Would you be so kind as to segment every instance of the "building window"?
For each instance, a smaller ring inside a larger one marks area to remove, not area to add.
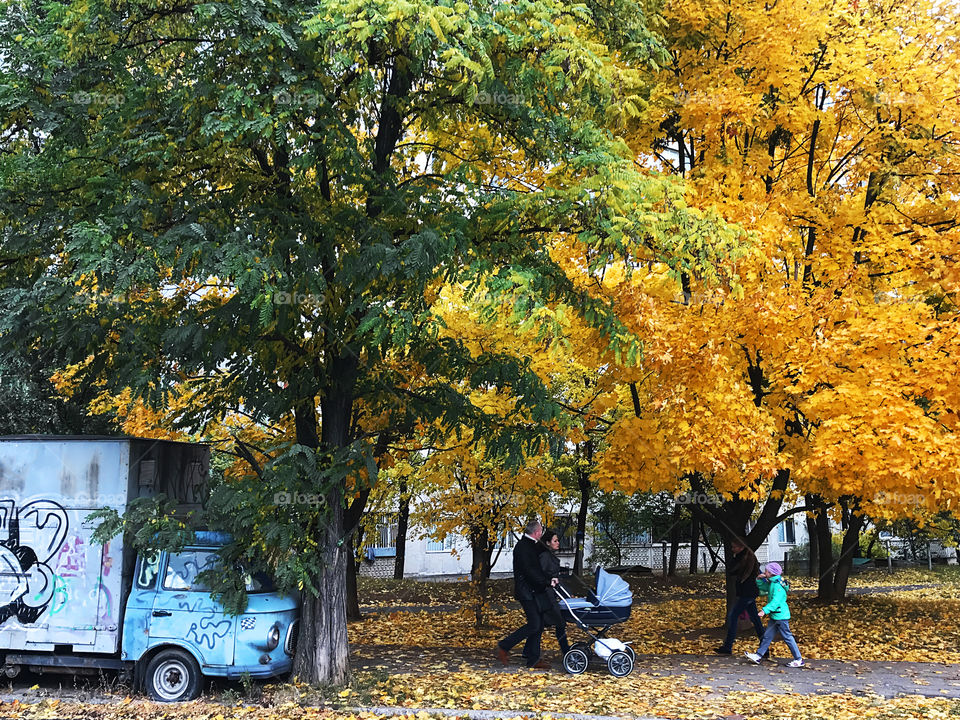
[[[396,522],[390,522],[385,519],[377,524],[372,540],[372,546],[381,549],[396,548],[398,526]]]
[[[781,523],[778,527],[778,539],[781,544],[795,544],[796,542],[794,521],[793,518],[788,518]]]
[[[453,535],[448,535],[441,541],[437,541],[431,538],[427,539],[426,552],[450,552],[454,547],[454,539]]]
[[[369,530],[369,537],[364,538],[366,543],[365,554],[367,560],[372,562],[377,558],[396,557],[397,533],[397,523],[388,515],[382,515],[374,526]]]

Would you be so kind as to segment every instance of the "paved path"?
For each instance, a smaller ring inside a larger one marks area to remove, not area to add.
[[[960,698],[960,665],[933,663],[824,660],[809,660],[805,668],[795,669],[786,667],[787,658],[780,658],[777,663],[765,662],[758,666],[736,656],[666,655],[638,655],[634,672],[663,677],[683,677],[689,686],[709,687],[719,697],[731,691],[761,691],[785,693],[824,694],[832,693],[875,694],[887,697],[908,694],[947,698]],[[519,662],[504,668],[495,661],[493,652],[475,648],[381,646],[352,646],[351,661],[355,669],[378,669],[392,674],[403,673],[458,671],[466,667],[472,670],[494,672],[523,672]],[[599,664],[593,663],[587,673],[607,673]],[[562,672],[558,658],[553,658],[554,669],[545,672]]]
[[[644,656],[638,658],[636,671],[665,676],[684,676],[689,685],[710,686],[718,696],[735,690],[812,694],[844,693],[853,694],[873,694],[889,697],[906,694],[939,697],[960,698],[960,665],[932,663],[823,660],[808,660],[805,668],[787,668],[788,657],[780,659],[775,663],[765,662],[758,666],[742,658],[692,655]]]

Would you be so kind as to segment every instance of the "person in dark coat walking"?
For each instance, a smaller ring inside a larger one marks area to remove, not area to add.
[[[540,658],[540,647],[543,628],[543,618],[541,605],[547,602],[543,597],[550,585],[556,583],[544,573],[538,557],[543,550],[543,545],[538,542],[543,532],[542,525],[537,521],[530,521],[526,526],[524,534],[517,543],[513,555],[513,567],[516,599],[520,602],[526,617],[526,624],[498,642],[496,649],[497,658],[505,665],[509,663],[509,651],[520,642],[525,641],[522,655],[527,667],[545,669],[551,666]]]
[[[570,648],[566,632],[566,622],[555,592],[548,590],[545,595],[549,602],[549,607],[544,613],[544,626],[554,626],[561,655],[565,655]],[[545,549],[539,556],[541,567],[548,578],[559,580],[560,572],[560,561],[556,554],[560,545],[560,539],[556,532],[548,530],[544,532],[541,541]]]
[[[732,540],[731,547],[734,553],[733,561],[727,571],[727,575],[733,575],[736,585],[736,599],[727,618],[727,633],[724,643],[715,649],[717,654],[731,655],[738,628],[739,617],[745,610],[753,625],[758,638],[763,639],[764,629],[758,613],[756,602],[759,592],[756,580],[760,568],[755,554],[740,538]]]

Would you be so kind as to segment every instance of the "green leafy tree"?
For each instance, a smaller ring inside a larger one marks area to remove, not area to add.
[[[309,6],[284,0],[221,0],[154,5],[88,0],[41,5],[4,0],[0,20],[0,288],[2,346],[11,354],[41,343],[60,365],[75,364],[77,380],[130,391],[155,406],[184,378],[195,388],[195,402],[177,420],[195,431],[228,412],[245,412],[255,423],[291,425],[293,442],[279,449],[239,447],[250,468],[216,499],[239,539],[235,552],[271,564],[280,583],[304,590],[295,673],[308,682],[340,683],[348,676],[344,581],[352,525],[376,475],[383,428],[368,429],[357,416],[387,413],[401,426],[426,416],[482,428],[486,418],[445,381],[412,382],[413,375],[464,381],[468,387],[509,386],[529,414],[527,427],[484,436],[488,452],[523,456],[561,412],[522,360],[497,351],[469,352],[457,338],[441,335],[429,305],[442,282],[487,283],[494,295],[513,292],[517,322],[534,322],[534,308],[563,297],[625,357],[635,357],[639,346],[604,304],[570,282],[548,251],[548,238],[589,245],[595,273],[617,255],[631,263],[651,254],[671,258],[686,271],[710,255],[701,231],[695,253],[684,244],[687,211],[673,202],[675,186],[638,173],[629,152],[606,129],[645,101],[637,75],[614,62],[620,56],[641,62],[656,50],[641,5],[626,1],[572,5],[554,0],[501,4],[447,0],[321,0]],[[310,499],[279,507],[278,497]],[[738,235],[720,230],[724,248]]]

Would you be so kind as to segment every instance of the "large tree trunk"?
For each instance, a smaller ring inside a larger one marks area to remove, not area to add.
[[[818,599],[824,602],[832,602],[834,598],[834,572],[835,568],[833,554],[831,529],[829,524],[828,507],[819,497],[815,499],[817,510],[815,523],[816,527],[816,540],[818,547],[818,570],[819,574],[818,589]]]
[[[732,558],[731,541],[735,538],[740,538],[754,551],[760,546],[778,522],[782,503],[782,492],[788,487],[790,471],[783,469],[777,472],[771,487],[771,491],[763,505],[752,529],[747,533],[746,528],[754,513],[755,502],[737,497],[725,500],[719,505],[690,505],[691,509],[702,522],[715,529],[723,539],[725,562],[728,568]],[[711,497],[702,477],[697,474],[688,476],[693,494],[698,497]],[[736,581],[728,575],[726,586],[727,604],[725,614],[727,616],[736,598]]]
[[[306,593],[302,601],[297,650],[294,660],[294,674],[308,684],[341,685],[346,683],[350,675],[348,656],[349,652],[346,617],[346,572],[350,543],[346,542],[344,501],[345,485],[341,480],[324,494],[325,506],[319,526],[310,530],[316,533],[321,569],[313,579],[317,593]],[[318,421],[313,393],[303,392],[291,382],[291,390],[300,401],[295,410],[296,438],[301,445],[333,451],[349,446],[357,361],[353,356],[330,358],[327,365],[332,380],[319,395],[322,424],[318,435]]]
[[[342,532],[342,511],[338,487],[328,495],[329,509],[327,519],[327,534],[321,547],[323,568],[315,579],[319,592],[317,596],[305,594],[301,606],[298,645],[294,663],[294,674],[306,683],[315,684],[338,685],[345,684],[349,677],[348,646],[346,615],[346,569],[348,545],[342,546],[335,540]]]
[[[726,603],[723,626],[726,627],[730,611],[736,601],[736,577],[728,571],[733,566],[734,556],[730,541],[725,539],[723,546],[724,555],[725,577],[725,583]],[[738,622],[735,617],[734,622]]]
[[[834,580],[833,598],[836,602],[844,599],[848,581],[852,568],[853,558],[858,556],[860,533],[864,523],[864,518],[856,512],[854,508],[844,508],[847,524],[842,543],[840,557],[838,558]]]
[[[401,479],[399,488],[400,498],[398,512],[398,518],[396,544],[396,553],[394,567],[394,579],[403,579],[404,574],[405,556],[405,548],[408,528],[410,505],[410,500],[405,479]]]

